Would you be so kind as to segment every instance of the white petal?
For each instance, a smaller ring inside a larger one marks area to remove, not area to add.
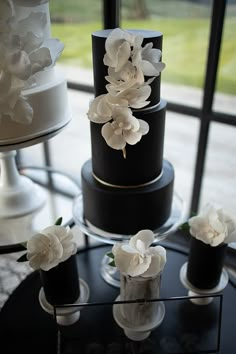
[[[27,101],[27,100],[22,97],[20,97],[17,101],[15,106],[14,109],[14,113],[12,117],[13,120],[19,123],[28,124],[29,124],[32,122],[33,116],[33,110],[31,106]]]
[[[64,48],[64,44],[60,41],[58,39],[50,38],[43,42],[43,47],[47,47],[49,49],[51,58],[51,66],[54,66],[57,60],[60,56]]]
[[[116,267],[120,270],[121,273],[127,273],[128,268],[129,269],[131,261],[132,261],[133,255],[133,254],[125,252],[121,247],[117,247],[115,253],[114,252],[115,257],[114,259]]]
[[[101,95],[97,97],[90,103],[88,114],[88,118],[93,122],[98,123],[105,123],[109,121],[111,119],[112,111],[109,103],[105,98],[106,95]],[[100,112],[99,114],[98,109]],[[102,111],[102,114],[100,114],[101,113]]]
[[[32,32],[27,32],[25,36],[20,38],[21,42],[21,49],[28,53],[29,53],[40,47],[43,41],[43,37],[41,38],[37,36]]]
[[[146,250],[151,245],[154,240],[154,235],[152,231],[150,230],[142,230],[140,231],[130,239],[129,243],[131,247],[136,248],[136,244],[137,240],[142,240],[144,242]]]
[[[43,47],[36,50],[29,54],[29,58],[31,62],[32,68],[32,74],[34,74],[48,67],[52,64],[52,61],[49,49],[44,47]]]
[[[109,122],[102,126],[102,135],[104,138],[107,144],[114,149],[118,150],[122,150],[125,147],[126,143],[126,142],[122,135],[117,135],[115,134],[111,124]]]
[[[139,131],[142,135],[146,135],[149,131],[149,124],[145,121],[140,119],[138,120],[140,125]]]
[[[160,72],[156,68],[152,63],[145,60],[141,60],[143,61],[140,61],[140,66],[145,76],[158,76]]]
[[[137,255],[135,260],[133,257],[130,263],[130,265],[126,273],[133,277],[143,275],[148,269],[151,263],[151,257],[149,256],[145,257],[144,259]],[[139,258],[140,262],[138,264],[137,261]]]
[[[26,52],[22,51],[16,51],[6,56],[6,58],[8,71],[19,78],[23,80],[27,80],[31,74],[31,64],[28,56]]]
[[[142,137],[142,134],[138,132],[133,132],[129,130],[130,131],[123,131],[124,138],[127,143],[131,145],[134,145],[140,141]]]
[[[127,42],[123,42],[121,46],[118,48],[117,57],[117,64],[115,68],[115,71],[119,71],[125,64],[128,60],[130,56],[130,46]]]
[[[15,32],[17,33],[21,33],[21,36],[25,36],[29,30],[30,28],[32,31],[37,37],[42,38],[44,37],[44,29],[47,23],[47,18],[45,13],[37,11],[38,12],[33,11],[35,12],[31,12],[29,16],[25,18],[20,21],[15,23]]]

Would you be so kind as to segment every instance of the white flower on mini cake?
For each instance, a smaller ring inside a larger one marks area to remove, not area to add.
[[[161,62],[161,51],[154,48],[152,43],[147,44],[142,48],[143,36],[116,28],[109,35],[106,40],[105,45],[106,52],[103,61],[108,68],[108,74],[105,78],[109,82],[106,86],[107,93],[97,97],[91,102],[87,116],[92,122],[106,124],[101,131],[106,143],[112,148],[118,150],[123,150],[123,156],[126,157],[126,153],[125,148],[126,144],[133,145],[139,142],[142,136],[146,134],[149,129],[147,129],[148,123],[145,124],[137,119],[134,125],[135,129],[131,128],[127,134],[126,124],[124,124],[125,129],[119,129],[116,117],[114,113],[117,107],[124,110],[124,115],[127,115],[127,108],[140,109],[151,103],[147,100],[151,93],[151,83],[160,73],[165,68],[165,64]],[[138,131],[136,129],[138,121],[140,127]],[[131,112],[133,119],[136,117]],[[146,80],[145,75],[150,77]]]
[[[224,243],[228,243],[236,241],[236,221],[218,205],[212,203],[208,203],[198,215],[191,217],[188,221],[190,234],[197,239],[209,245],[214,247]]]
[[[46,14],[39,12],[33,12],[27,17],[17,22],[14,13],[14,6],[12,0],[4,0],[0,2],[0,21],[1,25],[0,38],[0,113],[0,124],[2,118],[9,118],[14,121],[24,124],[28,124],[32,122],[33,116],[33,111],[31,107],[24,96],[24,90],[32,86],[35,82],[34,75],[39,72],[54,65],[57,59],[60,55],[64,47],[62,43],[56,39],[49,39],[43,42],[43,29],[47,23]],[[28,28],[30,23],[34,31],[24,30]]]
[[[76,253],[77,249],[73,234],[70,228],[62,226],[57,222],[57,224],[48,227],[33,236],[26,244],[27,253],[20,257],[18,261],[24,261],[28,260],[31,268],[35,270],[41,269],[42,270],[47,271],[55,267],[60,263],[65,261],[71,257],[72,255]]]
[[[153,277],[157,275],[163,270],[166,263],[166,250],[161,246],[150,247],[154,240],[154,233],[150,230],[141,230],[134,236],[129,240],[129,243],[118,243],[114,245],[112,249],[112,253],[114,257],[114,261],[115,265],[121,273],[124,273],[132,277],[140,277],[146,278]]]

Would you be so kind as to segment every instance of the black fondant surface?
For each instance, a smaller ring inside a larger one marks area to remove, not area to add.
[[[91,159],[82,166],[82,186],[83,194],[84,218],[97,227],[101,229],[109,232],[127,234],[134,234],[142,229],[149,229],[154,230],[162,225],[168,218],[171,211],[174,180],[174,171],[172,166],[168,161],[164,161],[163,166],[163,175],[159,180],[149,185],[137,188],[112,188],[99,183],[92,175],[92,170]]]
[[[104,65],[103,60],[105,53],[105,42],[111,30],[103,30],[92,33],[92,44],[93,62],[94,82],[94,86],[95,96],[98,96],[107,92],[105,87],[108,83],[105,78],[107,74],[108,67]],[[162,50],[162,33],[156,31],[140,30],[129,30],[130,32],[138,34],[143,36],[144,38],[142,45],[142,48],[146,44],[152,42],[154,48]],[[149,106],[153,106],[157,104],[160,100],[160,75],[151,83],[152,93],[148,99],[150,102]]]
[[[136,118],[145,120],[149,125],[149,132],[141,138],[141,140],[135,145],[126,145],[126,160],[124,158],[121,150],[115,150],[108,146],[101,133],[102,124],[91,123],[91,133],[92,155],[93,173],[100,179],[111,184],[128,186],[137,185],[152,181],[154,179],[159,176],[162,170],[165,121],[166,102],[162,100],[160,105],[153,109],[144,110],[140,110],[133,113]]]
[[[227,245],[225,244],[215,247],[206,244],[199,240],[194,237],[191,237],[188,263],[187,272],[187,277],[190,283],[194,286],[199,289],[212,289],[218,285],[222,271],[223,266],[226,253]]]
[[[58,266],[51,269],[47,271],[40,270],[40,277],[44,290],[45,295],[48,302],[53,305],[57,304],[74,303],[78,299],[80,294],[79,281],[79,277],[76,259],[76,255],[72,255],[67,261],[61,262]]]

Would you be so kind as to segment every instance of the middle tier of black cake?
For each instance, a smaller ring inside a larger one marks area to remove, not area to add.
[[[164,224],[171,214],[174,182],[174,169],[170,162],[163,159],[163,153],[165,126],[166,102],[160,99],[160,74],[151,84],[152,92],[149,98],[150,102],[148,106],[138,110],[132,110],[134,116],[147,122],[149,126],[149,130],[136,145],[126,145],[126,159],[120,151],[109,147],[101,134],[101,124],[91,122],[91,137],[92,159],[86,162],[82,168],[82,187],[84,216],[85,222],[107,232],[131,235],[143,229],[155,230]],[[102,63],[105,52],[105,42],[111,30],[94,32],[92,36],[95,97],[106,92],[106,83],[107,67]],[[144,37],[143,45],[152,41],[154,48],[162,50],[162,36],[161,32],[131,30],[131,33],[140,34]]]

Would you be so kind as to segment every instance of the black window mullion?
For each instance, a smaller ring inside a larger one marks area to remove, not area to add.
[[[120,0],[103,0],[103,25],[104,29],[113,29],[119,27],[120,27],[120,9],[121,3],[120,5]]]
[[[191,211],[197,212],[199,204],[203,176],[208,142],[210,123],[210,114],[212,111],[212,107],[214,95],[220,52],[222,37],[226,4],[226,0],[218,1],[219,0],[214,0],[212,8],[211,26],[209,43],[207,64],[206,69],[203,100],[202,105],[202,111],[201,116],[199,137],[194,179],[193,190],[191,205]]]

